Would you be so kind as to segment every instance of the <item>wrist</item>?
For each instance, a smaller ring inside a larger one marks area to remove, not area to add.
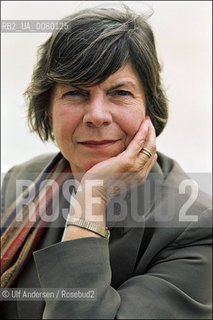
[[[94,233],[98,235],[99,236],[109,239],[110,233],[107,227],[103,226],[103,224],[93,222],[84,220],[84,219],[74,217],[70,215],[69,215],[67,219],[67,223],[66,225],[67,227],[72,226],[79,227],[86,230]]]
[[[83,219],[87,221],[98,223],[104,226],[105,226],[105,221],[106,209],[107,207],[105,201],[101,198],[97,192],[92,193],[87,193],[87,189],[86,188],[82,187],[78,189],[76,194],[71,198],[70,213],[71,216],[76,217]]]
[[[77,226],[70,225],[65,228],[63,236],[62,241],[66,241],[79,239],[84,238],[92,237],[101,238],[101,236],[93,232],[82,228]]]
[[[98,200],[99,203],[106,208],[107,206],[107,193],[106,188],[104,184],[104,180],[100,179],[96,179],[92,177],[86,176],[85,178],[85,175],[81,182],[79,190],[81,190],[81,193],[86,195],[90,198],[91,197],[94,199]]]

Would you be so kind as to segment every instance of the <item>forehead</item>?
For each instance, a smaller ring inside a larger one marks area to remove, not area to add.
[[[113,84],[122,83],[122,82],[128,85],[132,85],[136,90],[137,87],[142,88],[142,83],[140,78],[137,72],[134,67],[130,64],[127,64],[119,69],[118,71],[110,75],[106,80],[101,83],[104,84]]]

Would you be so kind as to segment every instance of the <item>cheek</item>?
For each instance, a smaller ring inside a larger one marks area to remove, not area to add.
[[[78,116],[66,110],[54,110],[52,116],[53,132],[56,140],[58,143],[62,140],[61,139],[67,140],[67,139],[71,140],[72,138],[72,136],[78,124]]]
[[[145,118],[145,109],[139,108],[141,109],[133,110],[130,112],[125,113],[127,114],[120,115],[120,126],[123,132],[124,131],[126,134],[126,138],[125,142],[126,148],[130,142],[133,138],[138,130],[142,122]]]

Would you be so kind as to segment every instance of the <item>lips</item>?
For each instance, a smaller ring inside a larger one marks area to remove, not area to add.
[[[119,141],[117,140],[104,140],[98,141],[94,140],[91,140],[87,141],[80,142],[78,143],[85,144],[91,144],[100,145],[108,143],[112,143],[116,141]]]
[[[92,148],[96,148],[96,149],[100,148],[104,148],[112,145],[121,139],[116,139],[118,140],[101,140],[99,141],[95,140],[91,140],[79,142],[78,143],[86,147]]]

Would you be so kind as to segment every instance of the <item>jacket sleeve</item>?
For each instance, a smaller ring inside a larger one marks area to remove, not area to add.
[[[6,196],[7,192],[6,191],[8,188],[8,182],[10,179],[12,173],[15,167],[12,167],[4,176],[1,189],[1,214],[2,216],[4,212],[7,207],[7,205],[5,205],[6,201]],[[10,202],[9,204],[11,204]]]
[[[155,258],[145,274],[136,274],[125,282],[116,290],[110,285],[111,279],[111,273],[108,244],[107,240],[100,238],[87,238],[63,242],[51,246],[34,253],[38,276],[42,288],[73,288],[96,289],[96,299],[88,301],[64,300],[47,300],[43,315],[43,319],[130,319],[211,319],[211,228],[203,227],[203,219],[210,222],[211,217],[208,210],[203,213],[200,225],[192,223],[177,237],[175,241],[162,250]]]

